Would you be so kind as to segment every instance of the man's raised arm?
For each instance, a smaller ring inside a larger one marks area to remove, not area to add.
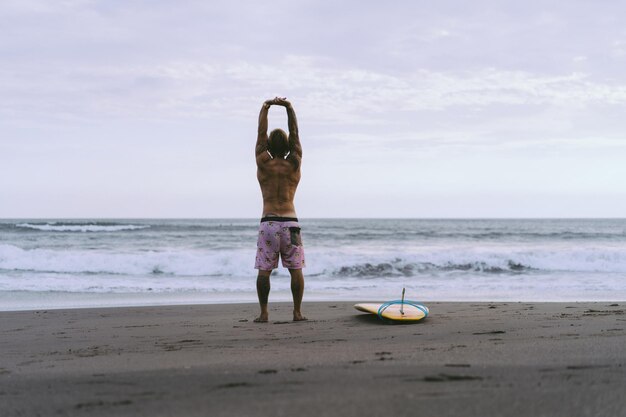
[[[299,137],[298,127],[296,115],[293,107],[290,102],[285,99],[279,99],[275,104],[284,106],[286,109],[288,118],[289,138],[289,144],[291,153],[298,158],[302,158],[302,148]]]
[[[267,129],[268,131],[268,112],[271,105],[269,100],[264,102],[259,115],[258,128],[258,133],[257,140],[255,148],[255,154],[257,157],[261,154],[267,150],[268,136]]]

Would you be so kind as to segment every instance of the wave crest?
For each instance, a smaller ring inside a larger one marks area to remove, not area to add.
[[[391,263],[381,263],[375,264],[367,263],[341,267],[331,273],[336,276],[347,277],[385,277],[404,276],[408,277],[417,275],[421,273],[444,271],[461,271],[491,273],[519,273],[532,270],[532,267],[508,260],[505,266],[501,266],[491,265],[486,262],[479,261],[477,262],[459,263],[449,262],[439,265],[429,262],[405,263],[398,260]]]
[[[145,229],[151,227],[148,225],[120,224],[116,223],[92,222],[84,223],[60,222],[54,222],[50,223],[20,223],[15,225],[15,227],[42,231],[65,232],[111,232],[135,230]]]
[[[517,250],[510,248],[492,248],[488,250],[451,249],[445,250],[436,249],[408,251],[404,253],[371,255],[340,252],[331,249],[310,251],[307,255],[307,275],[333,279],[346,277],[365,278],[388,277],[413,277],[437,275],[445,273],[475,275],[502,274],[534,274],[538,272],[591,272],[626,273],[626,250],[619,248],[540,248]],[[79,248],[62,250],[38,248],[27,249],[0,243],[0,274],[6,272],[27,273],[113,274],[133,276],[161,276],[166,277],[199,276],[244,277],[253,275],[254,252],[248,249],[211,250],[207,249],[125,250],[108,250]]]

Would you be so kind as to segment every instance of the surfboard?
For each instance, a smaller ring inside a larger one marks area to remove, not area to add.
[[[385,319],[395,321],[405,322],[418,321],[423,319],[429,315],[429,309],[425,305],[407,301],[403,304],[399,303],[394,303],[389,305],[381,311],[380,316]],[[381,308],[380,307],[388,303],[359,303],[354,305],[354,308],[360,311],[378,315]]]

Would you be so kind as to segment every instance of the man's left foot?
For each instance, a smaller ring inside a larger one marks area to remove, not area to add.
[[[268,322],[268,313],[261,313],[260,316],[253,320],[253,322],[258,323],[264,323]]]
[[[308,320],[307,318],[303,316],[300,312],[296,312],[294,311],[293,317],[293,321],[304,321]]]

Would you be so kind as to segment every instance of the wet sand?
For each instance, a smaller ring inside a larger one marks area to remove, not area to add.
[[[626,303],[428,303],[432,316],[416,325],[391,325],[382,323],[377,317],[358,312],[347,302],[305,303],[304,311],[311,321],[292,323],[290,304],[271,304],[269,324],[252,323],[258,308],[254,304],[58,310],[17,312],[0,312],[0,416],[315,416],[322,415],[523,416],[626,416]]]

